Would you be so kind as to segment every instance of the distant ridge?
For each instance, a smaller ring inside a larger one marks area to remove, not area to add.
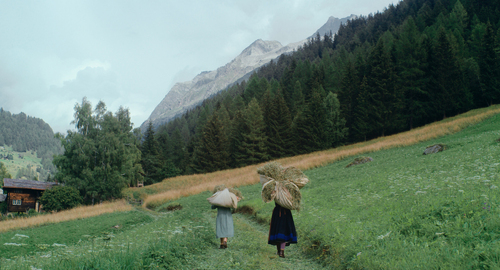
[[[230,62],[214,71],[204,71],[197,75],[193,80],[189,81],[176,83],[153,111],[149,117],[140,127],[144,132],[150,120],[155,127],[163,124],[186,112],[188,110],[198,105],[204,100],[233,84],[249,77],[250,74],[260,67],[279,57],[281,54],[293,52],[305,43],[306,39],[283,46],[279,41],[265,41],[259,38],[246,48],[235,58]],[[314,37],[318,33],[321,35],[332,32],[334,35],[338,30],[340,25],[357,16],[353,15],[342,19],[330,17],[326,23],[310,37]]]

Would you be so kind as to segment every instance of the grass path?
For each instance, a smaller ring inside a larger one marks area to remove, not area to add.
[[[229,239],[229,248],[224,250],[218,249],[220,240],[215,237],[215,222],[217,211],[211,209],[205,199],[206,193],[179,200],[185,208],[174,212],[154,212],[138,208],[125,213],[129,220],[139,217],[135,223],[129,224],[118,230],[110,228],[118,219],[117,214],[109,215],[109,220],[106,220],[106,215],[77,221],[62,222],[58,224],[76,238],[61,237],[58,232],[50,230],[51,225],[0,233],[0,248],[6,243],[19,242],[22,246],[8,246],[4,248],[17,249],[20,253],[0,254],[0,269],[71,269],[78,268],[107,269],[123,269],[122,263],[128,255],[124,254],[130,250],[139,258],[149,258],[152,249],[161,254],[176,252],[168,249],[173,246],[180,250],[180,255],[174,255],[175,259],[185,262],[175,269],[323,269],[314,260],[303,254],[297,244],[286,248],[286,259],[280,258],[275,254],[275,247],[267,244],[268,225],[259,223],[251,216],[239,213],[233,214],[235,229],[235,237]],[[93,232],[87,230],[83,236],[76,236],[75,229],[94,223],[107,223],[106,227],[96,227]],[[147,269],[162,268],[161,262],[156,261],[145,264],[137,259],[135,264],[130,269]],[[168,246],[159,246],[160,241],[166,241]],[[24,235],[29,238],[16,238],[15,235]],[[45,238],[34,237],[41,234],[45,235]],[[51,246],[56,241],[60,246]],[[42,246],[45,250],[37,249]],[[104,239],[111,236],[109,240]]]
[[[286,248],[285,253],[286,258],[281,258],[277,256],[275,246],[267,245],[268,230],[268,226],[258,223],[244,214],[233,214],[233,218],[235,226],[235,238],[229,238],[228,245],[228,249],[224,250],[217,249],[218,239],[214,239],[215,245],[201,259],[211,261],[212,269],[225,268],[262,269],[322,269],[322,267],[311,259],[304,256],[297,245],[292,245]],[[215,224],[216,212],[204,213],[204,216],[212,223],[211,230],[215,232]],[[245,258],[244,262],[237,258]]]

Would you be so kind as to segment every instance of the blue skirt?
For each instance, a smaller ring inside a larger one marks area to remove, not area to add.
[[[217,211],[216,226],[216,238],[233,237],[234,235],[234,228],[232,215],[231,210],[230,208],[218,207],[217,206],[218,212]]]
[[[272,245],[276,245],[280,244],[284,242],[288,245],[297,243],[297,235],[291,211],[277,204],[276,204],[272,215],[269,234],[268,240],[268,244]]]

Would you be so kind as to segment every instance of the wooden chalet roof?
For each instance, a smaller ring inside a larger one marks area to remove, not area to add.
[[[5,194],[0,194],[0,202],[6,201],[5,200],[7,195]]]
[[[52,182],[44,182],[33,180],[14,179],[4,178],[4,184],[3,188],[10,188],[25,189],[40,190],[44,190],[49,189],[54,186],[59,184],[58,183]]]

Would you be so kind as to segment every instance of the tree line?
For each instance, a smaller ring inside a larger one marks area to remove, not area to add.
[[[498,65],[500,1],[456,0],[406,0],[390,6],[382,12],[360,17],[341,26],[337,35],[315,36],[293,54],[284,55],[256,71],[248,81],[230,87],[174,120],[155,129],[151,124],[146,131],[141,148],[143,166],[147,183],[153,183],[175,175],[207,172],[244,166],[282,157],[311,152],[401,132],[476,108],[500,102],[499,69]]]

